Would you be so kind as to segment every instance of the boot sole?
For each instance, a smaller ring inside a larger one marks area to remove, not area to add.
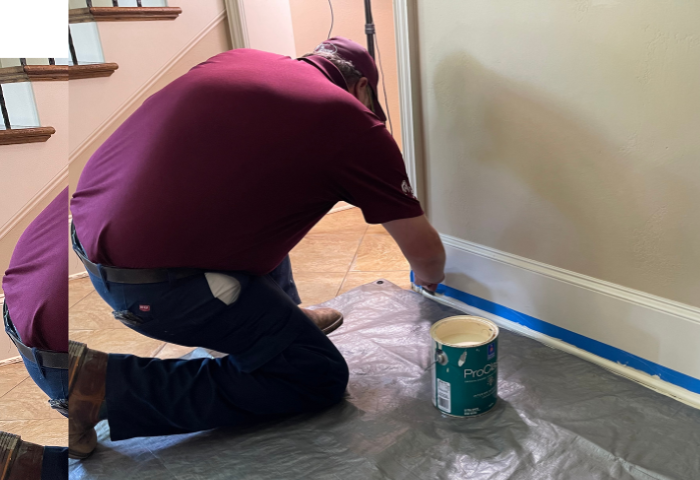
[[[344,320],[344,316],[340,315],[342,316],[332,324],[328,326],[324,329],[321,331],[326,335],[327,335],[331,333],[337,329],[343,324]]]

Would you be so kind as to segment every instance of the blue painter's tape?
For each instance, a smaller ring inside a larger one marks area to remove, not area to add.
[[[690,376],[647,360],[630,353],[530,316],[512,309],[442,284],[437,287],[437,293],[453,298],[466,304],[522,325],[530,329],[561,340],[567,343],[606,359],[658,377],[667,382],[681,387],[689,391],[700,394],[700,380]],[[411,281],[414,281],[414,275],[411,271]]]

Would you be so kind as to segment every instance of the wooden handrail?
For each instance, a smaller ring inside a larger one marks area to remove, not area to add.
[[[86,64],[66,66],[67,65],[30,65],[0,68],[0,84],[27,82],[50,81],[62,81],[80,79],[103,77],[107,77],[113,74],[119,67],[117,63],[101,63],[97,64]]]
[[[90,78],[105,77],[111,76],[119,67],[117,63],[98,63],[100,64],[76,65],[71,65],[68,70],[69,79],[73,80]]]
[[[23,67],[25,73],[30,81],[61,81],[68,80],[69,76],[69,67],[65,65],[27,65]]]
[[[0,145],[23,144],[30,143],[45,142],[55,133],[55,129],[52,127],[35,127],[33,128],[22,128],[16,129],[0,130]]]
[[[28,78],[24,71],[24,67],[20,66],[14,67],[6,67],[0,68],[0,83],[12,83],[23,82],[28,81]]]
[[[131,21],[146,21],[175,20],[182,12],[181,7],[89,7],[91,8],[71,9],[69,12],[69,23],[100,22]]]

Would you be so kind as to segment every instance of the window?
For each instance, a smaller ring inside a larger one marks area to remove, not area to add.
[[[69,37],[70,65],[85,65],[105,63],[97,23],[93,22],[87,22],[85,23],[74,23],[69,25]]]
[[[8,68],[32,65],[69,65],[69,58],[62,59],[46,58],[4,58],[0,60],[0,68]]]
[[[55,67],[64,60],[44,58],[37,59],[21,58],[0,58],[0,145],[8,145],[41,142],[47,141],[56,130],[52,127],[41,127],[32,85],[29,79],[34,78],[41,80],[53,80],[58,79],[54,71],[62,69],[67,70],[68,67]]]
[[[2,122],[0,130],[4,130],[39,127],[40,125],[31,82],[26,81],[22,69],[24,65],[30,64],[52,64],[55,59],[32,59],[6,58],[0,60],[0,68],[5,72],[18,72],[20,75],[9,76],[0,78],[0,110],[2,114]]]

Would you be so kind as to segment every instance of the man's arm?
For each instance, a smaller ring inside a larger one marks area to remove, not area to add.
[[[445,252],[442,242],[437,232],[428,221],[425,215],[417,217],[392,221],[382,224],[397,243],[410,264],[415,276],[414,283],[434,292],[439,283],[444,280]]]

